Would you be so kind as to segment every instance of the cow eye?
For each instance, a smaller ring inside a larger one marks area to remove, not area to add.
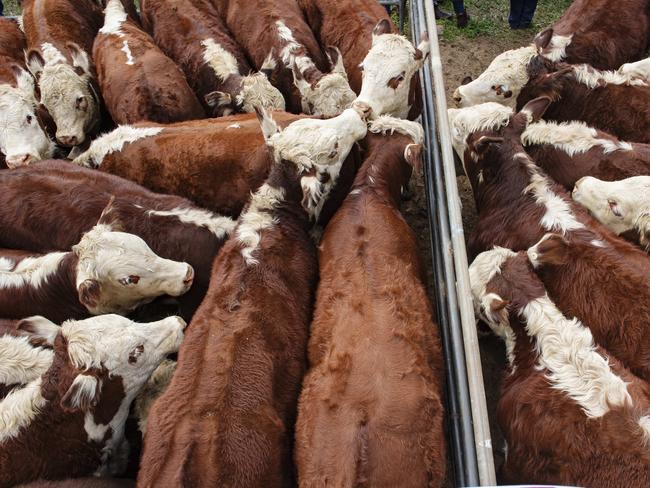
[[[138,358],[143,354],[144,350],[144,345],[139,345],[136,347],[130,352],[128,361],[131,365],[137,363]]]
[[[614,215],[618,217],[622,217],[622,213],[616,201],[610,200],[608,200],[608,204],[610,209]]]
[[[125,286],[136,284],[140,281],[140,277],[136,275],[129,275],[129,276],[118,279],[119,283]]]
[[[31,124],[33,117],[31,115],[27,115],[26,118],[26,120],[27,124]]]
[[[362,63],[358,65],[359,69],[362,71],[364,71],[364,67],[363,63]]]

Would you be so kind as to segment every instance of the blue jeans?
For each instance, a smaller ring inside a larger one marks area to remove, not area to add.
[[[3,5],[2,0],[0,0],[0,16],[4,15],[3,14]]]
[[[510,0],[510,7],[509,24],[513,27],[526,27],[532,22],[537,4],[537,0]]]
[[[464,0],[452,0],[454,11],[457,14],[463,13],[465,11]]]

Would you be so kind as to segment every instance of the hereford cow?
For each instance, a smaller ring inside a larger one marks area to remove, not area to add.
[[[527,152],[538,165],[556,182],[570,190],[579,179],[585,176],[593,176],[610,181],[638,175],[650,175],[650,145],[620,141],[616,137],[588,126],[583,122],[574,121],[561,123],[540,120],[527,126],[521,137]],[[472,157],[467,150],[467,139],[472,134],[501,132],[500,129],[506,125],[512,115],[512,109],[494,102],[487,103],[460,109],[447,109],[451,129],[453,145],[465,168],[473,163],[467,159]]]
[[[320,176],[331,175],[328,170],[342,162],[354,143],[366,135],[365,114],[355,113],[356,119],[340,119],[337,127],[322,121],[308,128],[292,125],[282,130],[261,111],[262,126],[274,163],[267,181],[253,195],[251,201],[239,219],[235,232],[215,261],[210,289],[191,325],[170,386],[153,406],[150,415],[138,482],[141,487],[188,485],[199,486],[279,487],[292,485],[293,473],[291,448],[297,401],[304,372],[308,331],[317,276],[317,263],[315,249],[308,232],[309,215],[318,204],[317,194],[309,193]]]
[[[635,241],[639,242],[645,250],[650,251],[650,176],[637,176],[618,181],[602,181],[596,178],[586,177],[579,180],[576,184],[572,194],[573,199],[587,208],[593,216],[615,233],[620,235],[632,232]]]
[[[123,478],[101,478],[91,477],[89,478],[75,478],[57,481],[52,481],[40,480],[25,484],[18,485],[16,488],[133,488],[136,486],[134,480]]]
[[[202,107],[188,84],[182,71],[156,45],[151,37],[144,32],[129,18],[120,0],[109,0],[105,12],[105,22],[94,41],[93,58],[97,69],[98,81],[107,109],[115,123],[122,124],[133,123],[142,120],[164,123],[203,118],[205,114]]]
[[[375,117],[384,114],[402,118],[415,118],[421,112],[420,101],[416,96],[419,92],[414,82],[417,71],[422,67],[429,52],[429,40],[425,32],[420,43],[416,48],[406,37],[392,32],[392,23],[385,19],[375,26],[372,33],[372,46],[360,66],[363,73],[361,89],[356,101],[370,106]]]
[[[139,305],[164,294],[179,296],[187,292],[192,284],[194,272],[190,265],[158,257],[140,237],[111,229],[102,215],[98,224],[85,234],[70,252],[53,252],[39,257],[25,258],[15,264],[8,258],[2,258],[0,274],[0,316],[8,318],[20,318],[33,315],[41,315],[56,321],[108,313],[127,313]]]
[[[270,83],[265,73],[271,71],[273,61],[271,57],[260,66],[260,72],[253,73],[245,54],[233,38],[209,0],[144,0],[142,4],[143,22],[163,51],[178,63],[209,113],[213,116],[227,115],[234,112],[254,112],[254,107],[259,106],[271,110],[285,110],[284,96]]]
[[[26,56],[29,68],[38,81],[42,103],[51,115],[56,125],[56,139],[62,146],[76,146],[82,144],[90,134],[99,130],[101,105],[90,55],[95,35],[102,24],[102,13],[98,2],[94,0],[24,0],[22,4],[24,25],[28,50]]]
[[[642,58],[647,50],[650,32],[650,11],[645,0],[576,0],[554,25],[538,34],[530,46],[507,51],[497,56],[488,67],[475,81],[467,76],[453,94],[454,100],[462,107],[493,101],[513,106],[518,94],[531,78],[528,72],[529,65],[543,59],[555,62],[562,61],[573,64],[586,63],[598,69],[607,70],[617,69],[624,63]]]
[[[497,410],[498,421],[507,442],[507,454],[500,478],[506,484],[531,483],[609,488],[615,486],[646,487],[650,476],[650,455],[646,446],[650,433],[650,392],[647,381],[634,375],[595,341],[590,328],[575,319],[568,319],[549,297],[542,283],[533,270],[524,251],[516,253],[499,247],[478,256],[469,269],[475,306],[480,315],[505,342],[509,364]]]
[[[110,211],[103,216],[113,226],[120,227],[123,231],[140,236],[155,253],[164,258],[189,263],[196,272],[194,283],[189,292],[179,298],[182,315],[190,319],[207,290],[212,262],[225,239],[235,226],[232,219],[214,214],[197,207],[187,200],[176,196],[155,194],[121,178],[58,161],[51,161],[6,172],[0,172],[0,247],[27,249],[37,252],[67,251],[81,239],[82,235],[95,225],[112,196],[116,196]]]
[[[0,486],[10,486],[43,478],[53,480],[77,476],[117,474],[123,469],[127,446],[124,441],[124,425],[132,401],[154,370],[167,355],[177,351],[183,338],[184,321],[178,317],[170,317],[161,321],[144,324],[138,324],[117,315],[104,315],[80,321],[66,321],[60,328],[52,324],[47,332],[39,328],[37,335],[52,337],[53,360],[49,369],[40,377],[13,391],[0,402],[4,422],[0,427]],[[11,370],[20,368],[3,358],[2,363]]]
[[[0,168],[4,167],[4,162],[10,168],[31,163],[35,161],[52,157],[54,150],[54,146],[45,129],[41,115],[43,111],[39,109],[39,104],[35,93],[34,80],[27,70],[24,62],[25,38],[17,23],[7,18],[0,17]]]
[[[524,151],[520,136],[530,119],[535,120],[550,101],[542,98],[528,103],[523,111],[512,116],[501,137],[494,135],[471,135],[468,139],[471,163],[467,168],[479,211],[478,223],[468,242],[470,254],[475,255],[496,245],[510,248],[516,251],[528,249],[543,238],[538,248],[550,250],[547,259],[537,258],[538,271],[551,297],[566,316],[575,317],[588,324],[597,341],[637,375],[650,380],[650,342],[644,339],[650,334],[650,276],[647,272],[650,257],[637,247],[614,235],[594,219],[578,204],[572,201],[568,193],[545,174]],[[548,232],[560,233],[546,238]]]
[[[262,69],[263,65],[267,67],[270,78],[283,94],[289,111],[295,113],[305,113],[330,117],[337,115],[350,105],[356,96],[349,85],[340,52],[333,48],[324,55],[309,26],[306,22],[296,0],[251,0],[244,2],[233,0],[211,0],[229,29],[245,51],[255,68]]]
[[[442,402],[443,370],[441,346],[424,285],[415,235],[398,212],[401,188],[407,185],[414,165],[421,166],[421,148],[409,137],[395,133],[391,136],[370,135],[366,138],[368,152],[347,199],[327,227],[319,246],[320,279],[309,345],[310,370],[304,381],[296,430],[296,458],[300,487],[353,486],[356,480],[363,480],[370,486],[442,486],[445,479],[445,457]]]
[[[226,215],[237,216],[250,198],[250,192],[257,190],[267,177],[272,161],[266,148],[259,124],[252,113],[210,120],[179,123],[166,126],[158,126],[147,124],[120,127],[112,132],[93,141],[89,149],[74,160],[76,164],[101,170],[129,179],[156,191],[182,195],[209,209]],[[280,112],[275,114],[279,122],[285,124],[299,122],[300,116]],[[321,121],[300,121],[299,126],[319,125]],[[346,163],[348,167],[354,165],[355,150]],[[338,125],[339,121],[335,120],[324,125]],[[351,176],[346,173],[346,182],[351,183]],[[331,187],[334,182],[330,181],[326,184]],[[338,188],[345,188],[344,182]]]
[[[632,63],[626,63],[619,67],[617,71],[623,75],[632,76],[638,77],[646,80],[650,80],[650,58],[646,58],[639,61]]]

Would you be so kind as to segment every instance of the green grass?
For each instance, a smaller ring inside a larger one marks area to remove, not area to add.
[[[460,29],[456,27],[455,18],[448,20],[439,20],[438,23],[445,27],[441,36],[444,41],[452,41],[458,38],[475,38],[479,36],[488,36],[506,39],[517,36],[517,31],[511,31],[508,24],[509,6],[509,1],[503,0],[465,0],[465,7],[470,16],[470,22],[466,28]],[[539,0],[532,25],[528,30],[533,34],[557,20],[572,2],[572,0]],[[440,4],[445,11],[453,12],[451,0],[446,0]]]
[[[10,16],[11,15],[19,15],[21,10],[20,7],[20,0],[3,0],[4,8],[4,15]]]

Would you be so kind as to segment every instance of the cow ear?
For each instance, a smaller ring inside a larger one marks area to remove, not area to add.
[[[280,133],[281,131],[277,124],[264,108],[259,106],[254,107],[258,120],[260,124],[265,141],[268,143],[270,138],[275,134]]]
[[[331,66],[332,67],[331,72],[341,74],[347,79],[347,73],[344,66],[342,54],[338,48],[333,46],[328,46],[325,51]]]
[[[424,32],[421,37],[421,41],[415,49],[414,58],[417,61],[420,67],[424,62],[428,56],[430,51],[430,46],[428,34],[427,32]]]
[[[31,96],[35,96],[35,88],[34,79],[31,74],[20,66],[16,64],[12,64],[11,69],[16,79],[17,86],[19,90],[26,94]]]
[[[78,297],[80,302],[89,310],[97,307],[101,294],[101,286],[97,280],[93,279],[86,279],[78,285]]]
[[[537,47],[538,52],[544,49],[549,45],[553,35],[553,29],[549,27],[537,34],[533,41],[534,45]]]
[[[77,72],[80,74],[84,74],[91,75],[90,60],[88,54],[75,43],[70,42],[65,45],[70,51],[73,63],[73,67],[81,69],[82,73]]]
[[[475,144],[475,148],[478,154],[482,154],[486,152],[491,145],[500,145],[503,141],[503,137],[493,136],[481,136]]]
[[[471,76],[467,76],[461,81],[461,85],[465,85],[471,83],[473,80]]]
[[[85,412],[95,407],[99,401],[102,383],[94,376],[83,374],[78,374],[73,381],[71,385],[61,399],[60,404],[63,409],[70,412],[80,411]]]
[[[34,49],[30,49],[26,54],[26,63],[31,73],[37,78],[43,70],[45,63],[44,59],[40,52]]]
[[[382,19],[377,23],[373,29],[372,34],[372,43],[374,44],[379,36],[386,34],[391,33],[392,29],[391,28],[391,22],[387,19]]]
[[[270,81],[273,71],[277,68],[277,63],[274,56],[274,51],[272,47],[267,56],[261,66],[260,70]]]
[[[109,227],[113,231],[122,231],[123,229],[122,223],[120,222],[115,206],[115,195],[111,195],[109,201],[103,210],[98,220],[97,225],[105,225]]]
[[[484,306],[485,312],[491,322],[504,325],[509,323],[509,320],[507,306],[511,303],[495,293],[489,293],[484,299]]]
[[[407,162],[411,165],[413,169],[417,174],[421,174],[423,167],[423,146],[420,144],[408,144],[405,149],[404,153],[404,157]]]
[[[218,91],[214,91],[205,95],[204,99],[207,105],[212,108],[218,108],[228,106],[232,104],[232,98],[230,94],[225,92]]]
[[[23,319],[16,326],[17,330],[25,332],[28,336],[31,343],[36,346],[48,346],[53,347],[55,339],[60,330],[60,327],[44,317],[40,316],[35,316]]]
[[[570,261],[570,244],[562,235],[554,233],[548,233],[537,243],[527,250],[527,254],[530,261],[534,268],[546,265],[563,265]]]
[[[552,101],[550,97],[543,96],[534,99],[530,101],[522,108],[521,112],[527,113],[525,114],[530,116],[529,121],[536,122],[541,119],[543,115]]]

